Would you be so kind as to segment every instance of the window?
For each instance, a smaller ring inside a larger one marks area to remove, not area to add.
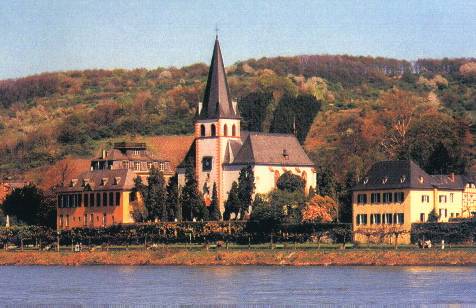
[[[454,201],[454,193],[450,193],[450,202],[453,203]]]
[[[82,194],[77,194],[77,199],[78,207],[82,207]]]
[[[367,223],[367,214],[357,214],[356,217],[356,224],[359,225],[366,225]]]
[[[448,217],[448,212],[446,208],[445,211],[445,218]]]
[[[89,196],[89,200],[90,200],[89,202],[91,207],[94,207],[95,206],[94,201],[94,193],[91,193]]]
[[[68,206],[68,199],[66,195],[62,195],[62,200],[63,208],[69,207]]]
[[[228,129],[227,124],[224,124],[224,136],[228,136]]]
[[[371,217],[370,224],[381,224],[381,214],[371,214]]]
[[[383,202],[386,203],[392,203],[392,193],[383,193]]]
[[[395,192],[394,195],[394,202],[397,203],[402,203],[404,200],[404,192]]]
[[[59,225],[62,229],[63,225],[63,217],[61,214],[59,217]]]
[[[69,225],[69,215],[66,215],[66,219],[65,226],[68,227]]]
[[[129,162],[127,161],[122,161],[122,165],[123,169],[128,169],[129,165]]]
[[[232,126],[232,136],[237,136],[236,130],[236,126],[234,123]]]
[[[447,196],[445,195],[440,195],[439,198],[439,203],[446,203],[447,201]]]
[[[136,162],[138,161],[134,162],[134,170],[139,171],[140,171],[140,162]]]
[[[101,206],[101,195],[102,194],[98,193],[96,195],[96,206],[99,207]]]
[[[118,206],[120,205],[120,200],[121,194],[120,192],[116,192],[115,199],[115,205]]]
[[[431,202],[429,200],[429,195],[422,195],[421,198],[422,203],[427,203]]]
[[[161,161],[160,166],[159,168],[161,168],[158,170],[163,171],[164,169],[164,163],[162,162]]]
[[[103,192],[103,199],[102,204],[103,206],[107,206],[108,200],[107,201],[108,197],[108,194],[105,192]]]
[[[87,226],[87,214],[85,214],[84,217],[83,226]]]
[[[425,222],[425,213],[420,213],[420,222]]]
[[[58,195],[57,200],[58,208],[61,208],[62,206],[62,195]]]
[[[217,125],[213,124],[211,126],[211,136],[216,136],[216,126]]]
[[[380,193],[372,193],[371,196],[371,203],[380,203],[381,201]]]
[[[383,215],[384,224],[393,224],[393,215],[391,213],[387,213]]]
[[[147,168],[148,170],[152,169],[153,164],[151,163],[153,162],[147,162]]]
[[[87,207],[89,206],[89,196],[88,194],[84,194],[84,206]]]
[[[367,202],[367,195],[365,194],[358,194],[357,199],[357,203],[362,204],[368,203]]]
[[[69,208],[74,207],[74,195],[68,195],[68,206]]]
[[[201,124],[203,125],[200,125],[200,136],[204,137],[205,135],[205,125]]]
[[[397,224],[403,224],[404,222],[404,214],[402,213],[398,213],[394,214],[394,223]]]
[[[207,156],[202,158],[202,171],[211,171],[212,169],[212,157]]]
[[[109,206],[113,206],[114,204],[113,196],[113,192],[109,192]]]

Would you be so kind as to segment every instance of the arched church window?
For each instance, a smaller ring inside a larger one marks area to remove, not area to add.
[[[211,127],[211,136],[216,136],[216,128],[215,124],[212,124]]]
[[[205,125],[202,124],[200,127],[200,136],[203,136],[201,137],[205,136]]]
[[[232,136],[236,136],[236,126],[237,125],[233,124],[232,129]]]
[[[227,124],[224,124],[224,136],[228,136],[228,131]]]

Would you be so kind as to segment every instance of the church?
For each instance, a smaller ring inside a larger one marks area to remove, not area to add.
[[[301,177],[304,181],[306,193],[311,187],[316,188],[316,171],[315,166],[303,149],[295,135],[291,134],[278,134],[244,131],[240,129],[241,119],[237,102],[232,100],[228,85],[219,42],[217,36],[215,43],[205,91],[203,101],[198,103],[197,116],[194,125],[194,140],[187,156],[193,162],[198,186],[208,206],[215,182],[218,194],[218,202],[221,212],[224,213],[224,206],[233,182],[238,180],[241,169],[251,166],[255,177],[255,193],[265,194],[273,190],[280,176],[286,172],[290,172]],[[183,186],[185,182],[185,163],[177,168],[179,185]]]

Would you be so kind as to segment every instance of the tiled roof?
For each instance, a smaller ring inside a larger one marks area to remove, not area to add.
[[[92,191],[113,190],[131,190],[134,186],[134,180],[137,175],[131,170],[125,169],[105,170],[99,170],[89,171],[82,173],[76,178],[74,178],[69,181],[62,187],[58,188],[58,192],[77,192],[87,190],[88,185]]]
[[[158,161],[167,161],[164,159],[162,160],[157,157],[153,154],[146,150],[139,151],[139,154],[134,154],[133,150],[128,150],[122,151],[118,149],[112,149],[107,151],[107,154],[104,160],[115,160],[113,161],[122,160],[135,160]],[[95,159],[98,160],[102,160],[102,158],[98,158],[100,159]]]
[[[191,147],[194,142],[194,135],[178,135],[176,136],[157,136],[150,139],[149,145],[150,147],[159,159],[168,160],[170,163],[172,170],[175,170],[185,158]]]
[[[358,184],[354,186],[353,190],[389,189],[399,189],[410,188],[429,189],[433,188],[433,178],[423,170],[414,162],[410,160],[397,160],[395,161],[383,161],[375,163],[364,178],[360,180]]]
[[[238,111],[234,109],[231,99],[222,57],[218,37],[215,42],[211,63],[208,75],[208,78],[201,110],[199,116],[200,119],[232,118],[236,119],[240,118]]]
[[[232,163],[233,164],[258,164],[283,165],[314,166],[314,163],[311,161],[294,135],[284,134],[273,134],[265,133],[249,132],[241,148],[236,155]]]
[[[433,189],[431,188],[463,190],[467,183],[475,183],[475,177],[470,175],[429,175],[417,165],[414,161],[408,160],[398,160],[394,161],[383,161],[375,163],[364,178],[357,183],[352,190],[394,189],[402,189],[406,188],[421,189]]]

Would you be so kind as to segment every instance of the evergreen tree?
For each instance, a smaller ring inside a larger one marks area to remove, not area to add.
[[[214,183],[213,186],[211,203],[209,207],[209,216],[210,220],[214,220],[216,221],[221,220],[221,214],[218,203],[218,198],[217,194],[216,183]]]
[[[317,185],[318,191],[316,192],[320,195],[324,196],[328,196],[334,199],[336,198],[336,181],[334,173],[328,168],[323,167],[322,166],[317,173]]]
[[[163,221],[167,221],[167,209],[166,198],[167,198],[165,186],[165,180],[162,172],[153,167],[150,172],[148,179],[148,183],[147,187],[146,194],[144,201],[145,207],[147,211],[147,218],[150,220],[154,220],[159,219]]]
[[[244,218],[244,214],[252,203],[252,198],[255,188],[255,180],[254,173],[251,166],[249,164],[247,167],[242,169],[240,172],[238,180],[238,196],[240,203],[240,207],[241,217]]]
[[[295,192],[300,191],[298,192],[304,193],[304,180],[300,177],[297,175],[290,173],[292,172],[287,171],[280,176],[277,183],[277,186],[279,190],[290,192]]]
[[[186,181],[185,185],[182,190],[180,196],[180,203],[182,204],[183,214],[183,219],[192,221],[194,218],[198,220],[202,219],[207,221],[208,217],[208,211],[200,194],[198,189],[198,185],[196,179],[195,181],[194,172],[192,166],[188,166],[186,170]]]
[[[241,208],[241,203],[238,196],[239,192],[238,185],[236,181],[232,183],[232,187],[229,193],[228,198],[225,204],[225,208],[224,219],[229,220],[231,216],[232,213],[234,213],[236,218]]]
[[[176,218],[178,222],[182,220],[182,210],[181,205],[179,201],[179,197],[178,178],[176,172],[173,177],[170,178],[166,189],[167,191],[167,199],[168,217],[171,222]]]

